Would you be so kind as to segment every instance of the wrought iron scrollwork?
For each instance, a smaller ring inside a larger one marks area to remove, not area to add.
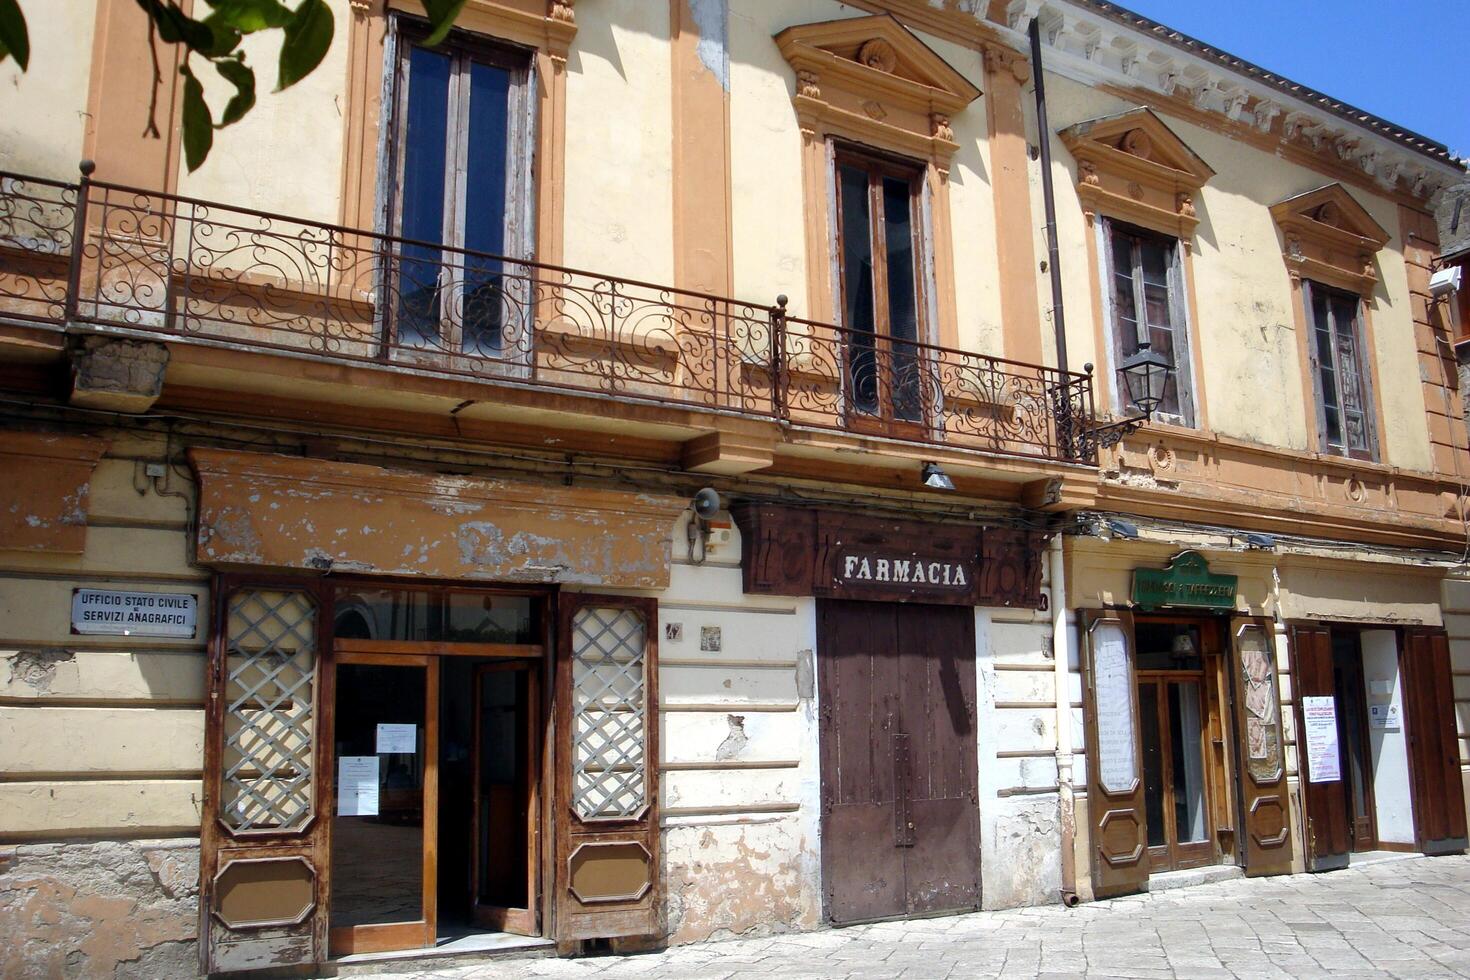
[[[1093,425],[1091,376],[791,317],[784,297],[768,306],[655,284],[92,180],[69,185],[0,172],[0,314],[76,330],[94,326],[153,333],[212,345],[281,351],[525,385],[590,392],[628,400],[677,404],[779,420],[794,426],[836,429],[1038,459],[1093,463],[1104,432]]]

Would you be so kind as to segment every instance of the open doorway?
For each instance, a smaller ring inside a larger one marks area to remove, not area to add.
[[[1341,805],[1347,814],[1350,850],[1354,852],[1372,851],[1377,848],[1372,755],[1369,743],[1368,714],[1361,634],[1353,630],[1332,630],[1333,676],[1339,751],[1341,762]]]
[[[535,905],[532,891],[535,873],[536,772],[539,766],[534,738],[538,689],[535,664],[524,661],[500,661],[454,658],[443,664],[440,824],[438,940],[443,941],[481,930],[536,935]]]
[[[539,884],[543,713],[541,680],[545,657],[543,601],[540,596],[494,592],[344,586],[337,595],[329,723],[332,731],[334,792],[330,826],[329,937],[333,955],[474,944],[504,935],[539,936]]]

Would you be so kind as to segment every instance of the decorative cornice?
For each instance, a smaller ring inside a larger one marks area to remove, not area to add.
[[[1341,184],[1334,183],[1291,197],[1272,206],[1270,211],[1283,236],[1283,257],[1292,279],[1309,278],[1369,297],[1377,283],[1374,256],[1391,237]]]
[[[980,90],[891,16],[872,16],[788,27],[775,36],[776,44],[796,75],[794,103],[802,130],[808,134],[831,133],[932,160],[942,172],[958,147],[950,121],[980,95]]]
[[[1162,108],[1206,115],[1255,134],[1272,137],[1292,152],[1314,158],[1318,170],[1408,197],[1423,207],[1443,188],[1463,177],[1464,167],[1443,146],[1288,80],[1101,0],[1010,0],[1003,29],[1014,31],[1018,43],[1032,15],[1041,19],[1043,42],[1048,46],[1047,67],[1090,84],[1125,93],[1147,91],[1159,98]]]
[[[1080,123],[1063,130],[1059,135],[1078,164],[1078,194],[1088,215],[1100,212],[1178,236],[1186,242],[1198,221],[1193,196],[1216,172],[1149,109],[1141,109]]]

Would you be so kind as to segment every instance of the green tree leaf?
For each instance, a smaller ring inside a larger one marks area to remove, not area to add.
[[[285,36],[280,53],[277,91],[288,88],[315,69],[325,56],[331,44],[334,27],[333,15],[325,0],[303,0],[285,29]]]
[[[293,16],[292,11],[277,0],[209,0],[213,12],[205,19],[205,23],[222,25],[244,34],[267,29],[282,28],[289,24]]]
[[[138,5],[146,12],[156,25],[159,37],[166,43],[182,44],[195,51],[206,54],[218,44],[214,31],[211,27],[184,14],[173,0],[137,0]]]
[[[223,128],[239,120],[254,106],[256,100],[255,91],[255,78],[253,70],[244,63],[243,57],[229,59],[222,59],[215,62],[216,69],[222,77],[233,85],[236,91],[223,110],[221,118],[215,128]]]
[[[440,43],[447,35],[457,17],[465,4],[466,0],[422,0],[431,25],[431,33],[424,43],[430,46]]]
[[[22,72],[27,71],[29,59],[29,42],[26,22],[18,4],[18,0],[0,0],[0,63],[8,56],[14,57]]]
[[[211,113],[204,99],[202,86],[187,63],[179,69],[185,80],[182,119],[182,136],[187,168],[191,173],[199,168],[207,157],[212,146],[214,129]]]

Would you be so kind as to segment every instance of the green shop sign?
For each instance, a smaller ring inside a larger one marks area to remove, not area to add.
[[[1237,588],[1238,576],[1211,573],[1204,557],[1195,551],[1184,551],[1172,559],[1165,569],[1134,569],[1132,595],[1133,602],[1144,609],[1168,606],[1200,607],[1229,609],[1234,607]]]

